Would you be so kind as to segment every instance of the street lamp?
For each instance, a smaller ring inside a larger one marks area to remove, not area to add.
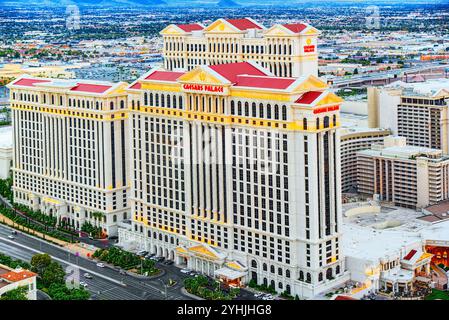
[[[162,284],[164,286],[165,292],[165,300],[167,300],[167,285],[160,279],[158,279]]]

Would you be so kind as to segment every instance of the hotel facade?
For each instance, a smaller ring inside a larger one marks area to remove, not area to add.
[[[449,157],[443,154],[441,150],[407,145],[405,137],[385,137],[384,144],[375,144],[368,150],[364,150],[357,153],[357,182],[358,192],[364,194],[379,195],[380,200],[391,202],[395,205],[410,208],[421,208],[438,203],[449,198]]]
[[[277,78],[256,63],[245,62],[198,67],[186,73],[153,69],[129,87],[132,167],[132,193],[130,198],[133,221],[131,230],[119,229],[121,243],[138,242],[140,248],[175,261],[179,265],[221,278],[229,284],[242,285],[251,280],[300,297],[311,297],[334,286],[347,278],[340,245],[341,207],[339,138],[336,133],[339,123],[339,106],[342,100],[327,90],[327,85],[313,75],[296,78]]]
[[[128,165],[128,121],[126,83],[117,83],[47,79],[22,76],[9,84],[13,126],[13,163],[12,167],[14,182],[13,188],[15,202],[25,205],[34,210],[53,216],[79,230],[87,222],[97,227],[101,227],[104,234],[110,236],[117,235],[117,222],[129,217],[129,209],[128,194],[129,190]]]
[[[164,41],[164,68],[171,71],[189,71],[200,65],[212,65],[247,61],[251,60],[256,62],[277,76],[282,77],[299,77],[305,75],[318,75],[318,64],[317,39],[320,33],[317,29],[305,23],[277,24],[268,29],[259,23],[249,18],[242,19],[219,19],[207,26],[198,23],[179,25],[171,24],[161,31]]]

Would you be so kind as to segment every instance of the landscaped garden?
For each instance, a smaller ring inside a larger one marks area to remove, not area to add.
[[[94,258],[112,265],[117,266],[125,270],[127,270],[148,276],[153,276],[159,274],[160,270],[155,267],[155,262],[151,260],[144,259],[140,257],[133,253],[114,247],[106,249],[99,249],[91,256]]]
[[[447,291],[443,291],[435,289],[432,289],[432,293],[426,296],[425,299],[426,300],[449,300],[449,292]]]
[[[82,287],[78,288],[69,288],[65,282],[65,272],[59,263],[52,261],[51,257],[47,254],[37,254],[32,257],[31,264],[31,271],[36,272],[38,275],[37,287],[41,290],[46,293],[54,300],[88,300],[90,297],[90,293]]]
[[[197,296],[207,300],[230,300],[234,299],[238,296],[240,292],[240,288],[234,288],[224,289],[219,281],[213,280],[201,275],[200,276],[187,278],[184,281],[184,287],[189,293]]]

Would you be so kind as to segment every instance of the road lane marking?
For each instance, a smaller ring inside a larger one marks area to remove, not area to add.
[[[96,272],[81,266],[72,263],[62,259],[49,255],[55,260],[71,266],[79,268],[81,270],[87,271],[90,273],[100,277],[107,280],[118,284],[122,286],[124,285],[123,283],[119,281]],[[34,249],[13,241],[0,237],[0,240],[5,241],[12,244],[26,249],[37,253],[46,253],[39,250]]]

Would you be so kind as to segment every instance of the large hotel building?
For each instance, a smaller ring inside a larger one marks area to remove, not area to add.
[[[449,154],[449,79],[436,79],[424,82],[416,83],[411,83],[397,82],[380,89],[376,88],[370,88],[369,93],[369,116],[372,127],[377,127],[390,129],[394,135],[398,135],[407,138],[407,143],[410,145],[430,148],[441,149],[444,154]]]
[[[278,291],[310,297],[340,281],[345,275],[344,259],[340,250],[341,217],[339,140],[336,133],[339,123],[339,106],[342,100],[327,90],[327,85],[313,75],[296,78],[279,78],[255,63],[243,62],[200,67],[187,72],[152,70],[129,87],[133,186],[131,200],[133,227],[131,231],[121,230],[120,240],[136,240],[149,251],[175,259],[177,263],[236,284],[242,284],[252,279],[260,284],[271,285]]]
[[[207,26],[199,24],[170,25],[160,32],[164,39],[164,67],[171,71],[189,71],[199,65],[211,65],[240,62],[251,60],[256,62],[277,76],[284,77],[298,77],[304,75],[318,75],[318,64],[317,41],[320,31],[305,23],[277,24],[268,29],[250,18],[243,19],[219,19]]]
[[[127,164],[128,118],[126,83],[117,83],[47,79],[22,76],[8,85],[10,92],[10,103],[12,111],[14,148],[13,157],[14,196],[16,202],[65,221],[77,229],[81,229],[85,221],[102,228],[104,234],[110,236],[117,235],[117,222],[129,217],[128,187],[129,187]]]
[[[117,222],[130,216],[132,220],[130,227],[118,228],[120,244],[135,243],[141,248],[173,260],[178,264],[220,278],[228,284],[243,285],[251,280],[300,297],[312,297],[349,279],[341,249],[341,232],[340,141],[338,135],[340,98],[327,90],[327,84],[317,77],[316,29],[304,24],[276,25],[268,30],[250,19],[227,20],[219,19],[208,27],[189,25],[171,25],[162,31],[164,38],[165,69],[153,69],[130,85],[20,78],[10,85],[14,124],[14,190],[17,201],[48,213],[61,215],[78,227],[96,211],[104,214],[103,226],[110,235],[117,230]]]

